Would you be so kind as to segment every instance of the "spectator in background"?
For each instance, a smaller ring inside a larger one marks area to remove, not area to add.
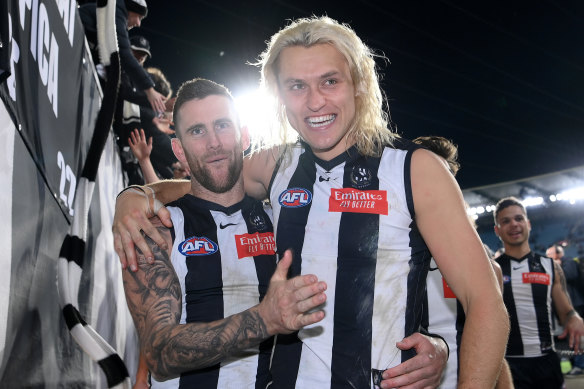
[[[563,388],[564,381],[558,356],[554,350],[554,343],[551,331],[551,308],[553,303],[560,321],[565,331],[559,336],[560,340],[568,336],[570,346],[578,353],[583,348],[579,341],[584,332],[584,324],[579,314],[574,310],[566,289],[565,279],[561,266],[551,259],[532,252],[529,243],[531,225],[524,206],[513,196],[498,201],[494,214],[494,231],[504,244],[505,253],[495,259],[503,270],[504,284],[503,298],[509,313],[511,324],[511,330],[506,352],[506,358],[510,367],[515,387],[519,389],[558,389]]]
[[[584,299],[581,293],[580,287],[581,277],[580,270],[577,262],[572,259],[566,258],[564,256],[564,250],[562,246],[554,244],[546,250],[546,254],[549,258],[553,259],[555,263],[560,265],[565,276],[567,285],[567,290],[574,308],[580,316],[584,316]],[[584,355],[575,355],[572,361],[572,370],[565,376],[570,377],[581,376],[584,372]]]
[[[139,27],[143,18],[145,18],[148,12],[147,5],[145,0],[116,0],[116,8],[115,17],[116,29],[121,65],[122,69],[130,78],[135,85],[144,92],[152,108],[156,112],[165,112],[165,97],[154,89],[154,84],[144,69],[132,53],[128,31],[134,27]],[[97,65],[101,62],[98,54],[96,3],[86,3],[79,7],[79,14],[85,30],[86,35],[94,62]],[[103,72],[100,72],[100,66],[98,66],[98,73],[103,78]]]

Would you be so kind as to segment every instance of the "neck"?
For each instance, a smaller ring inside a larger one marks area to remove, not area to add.
[[[196,183],[195,180],[191,180],[191,189],[190,194],[198,198],[215,203],[224,207],[229,207],[242,201],[245,195],[245,193],[242,180],[240,179],[231,189],[223,193],[217,193],[209,190]]]
[[[505,254],[512,257],[517,259],[521,258],[527,254],[531,251],[529,244],[526,243],[521,245],[517,246],[504,245],[505,249]]]

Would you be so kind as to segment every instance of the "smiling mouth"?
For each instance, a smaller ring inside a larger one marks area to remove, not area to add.
[[[337,115],[335,114],[328,114],[330,115],[326,115],[315,117],[308,117],[306,121],[310,127],[315,128],[317,128],[328,125],[334,121]]]

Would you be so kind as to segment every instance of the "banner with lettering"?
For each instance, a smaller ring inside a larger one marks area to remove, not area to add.
[[[75,0],[48,1],[38,0],[8,0],[7,20],[0,23],[7,26],[11,74],[0,88],[0,97],[6,105],[26,145],[49,187],[56,196],[68,218],[74,214],[73,204],[76,179],[88,147],[99,104],[98,85],[90,56],[84,48],[85,43],[83,27],[77,13],[77,5]]]
[[[101,99],[100,88],[86,43],[75,0],[3,0],[0,5],[0,151],[0,219],[0,243],[2,247],[0,279],[0,387],[107,387],[105,377],[98,365],[90,359],[72,339],[62,316],[56,282],[57,262],[60,247],[75,213],[74,204],[75,189],[88,149]],[[111,227],[115,197],[124,184],[117,147],[111,132],[102,155],[88,219],[88,233],[85,259],[78,296],[80,312],[89,324],[116,349],[133,376],[137,363],[137,336],[125,302],[118,258],[113,250]]]

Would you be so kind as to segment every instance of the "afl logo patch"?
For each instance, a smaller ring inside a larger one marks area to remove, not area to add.
[[[510,282],[511,281],[511,277],[507,275],[504,275],[503,278],[503,283],[505,284]]]
[[[372,178],[372,174],[370,170],[366,167],[354,166],[351,173],[351,179],[353,187],[361,189],[366,187],[370,185]]]
[[[296,208],[303,207],[311,203],[312,198],[312,194],[308,190],[301,188],[291,188],[281,193],[278,200],[279,204],[283,207],[290,208]]]
[[[211,240],[205,237],[198,237],[194,236],[194,237],[189,238],[179,244],[178,249],[181,254],[185,256],[202,256],[209,255],[213,254],[218,251],[218,245]]]

